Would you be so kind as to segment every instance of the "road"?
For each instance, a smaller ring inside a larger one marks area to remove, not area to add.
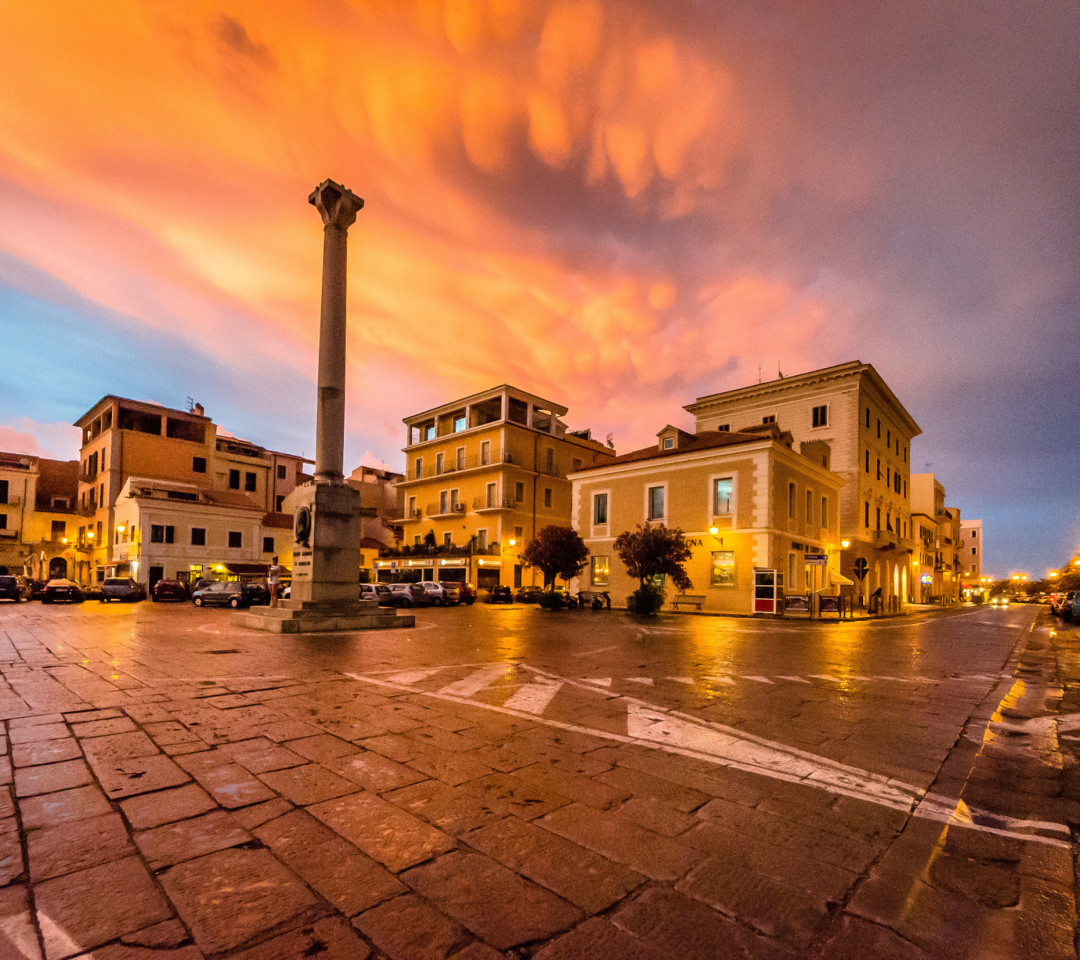
[[[57,607],[34,603],[0,607],[0,717],[7,725],[0,817],[0,957],[203,957],[583,958],[846,957],[1077,957],[1072,827],[1080,812],[1074,755],[1080,736],[1080,632],[1054,624],[1040,607],[960,608],[886,620],[836,624],[670,615],[645,622],[611,611],[548,612],[522,605],[419,610],[416,629],[284,639],[235,628],[228,612],[151,604]]]

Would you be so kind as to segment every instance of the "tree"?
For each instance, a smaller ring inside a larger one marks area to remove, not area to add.
[[[550,525],[540,530],[534,539],[529,542],[521,553],[521,559],[525,565],[541,570],[544,576],[545,589],[551,589],[557,576],[568,581],[579,574],[588,560],[588,549],[577,532],[569,527]]]
[[[638,578],[642,589],[657,575],[666,575],[680,591],[684,591],[692,587],[692,582],[682,565],[691,557],[691,548],[686,542],[681,529],[670,529],[662,524],[654,526],[647,523],[644,527],[638,525],[636,531],[624,531],[615,539],[614,548],[631,576]]]

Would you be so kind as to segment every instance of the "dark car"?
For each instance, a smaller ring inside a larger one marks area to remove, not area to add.
[[[476,601],[478,594],[476,587],[470,583],[461,583],[460,585],[462,589],[462,602],[470,606]]]
[[[505,585],[499,585],[491,588],[486,599],[487,603],[513,603],[513,594],[511,588]]]
[[[392,605],[404,607],[415,606],[427,606],[430,602],[427,592],[419,583],[397,583],[389,585],[391,596]]]
[[[65,579],[55,579],[47,582],[42,592],[42,603],[63,602],[81,603],[84,599],[84,594],[81,588],[75,582]]]
[[[250,602],[248,595],[243,591],[243,585],[238,582],[231,581],[229,582],[214,582],[201,589],[197,589],[193,594],[192,601],[195,606],[228,606],[234,609],[249,606]]]
[[[150,597],[153,602],[172,600],[186,602],[188,598],[186,585],[179,580],[163,579],[156,582],[150,593]]]
[[[252,606],[269,605],[271,598],[270,591],[267,583],[263,581],[241,582],[242,593],[247,599],[248,604]]]
[[[374,584],[366,583],[360,584],[359,595],[360,600],[375,600],[379,606],[394,606],[390,588],[385,583]]]
[[[132,602],[143,600],[146,596],[146,590],[142,585],[130,578],[108,578],[103,581],[101,588],[100,602],[106,602],[114,600]]]
[[[22,585],[17,577],[12,575],[0,575],[0,600],[9,600],[17,603],[28,598],[29,591]]]
[[[538,586],[522,586],[518,591],[515,597],[516,602],[527,603],[538,603],[543,590]]]

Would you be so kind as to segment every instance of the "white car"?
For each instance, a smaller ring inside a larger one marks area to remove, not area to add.
[[[449,604],[452,602],[447,592],[440,583],[432,581],[424,581],[419,585],[424,589],[428,596],[429,603],[440,606]]]

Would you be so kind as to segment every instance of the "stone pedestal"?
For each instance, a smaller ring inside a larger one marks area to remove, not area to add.
[[[394,608],[378,607],[375,601],[354,599],[353,601],[302,602],[290,600],[276,608],[262,607],[232,614],[235,625],[274,633],[314,633],[411,627],[416,623],[413,615],[399,615]]]
[[[296,490],[289,500],[297,514],[306,509],[310,517],[310,533],[304,541],[294,543],[291,598],[287,603],[358,602],[358,576],[362,530],[359,492],[342,482],[316,482]]]

